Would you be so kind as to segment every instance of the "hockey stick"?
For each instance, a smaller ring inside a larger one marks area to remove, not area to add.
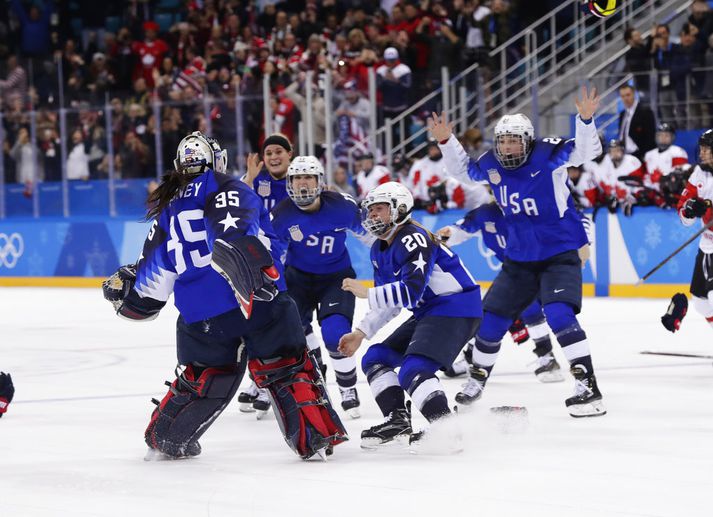
[[[661,352],[647,351],[643,351],[639,354],[648,355],[666,356],[679,357],[694,358],[709,359],[713,359],[713,355],[707,355],[691,354],[679,353]]]
[[[697,238],[707,230],[713,227],[713,218],[697,232],[688,239],[681,245],[646,274],[635,283],[636,286],[641,285],[645,281],[652,275],[662,267],[672,258],[676,255]]]

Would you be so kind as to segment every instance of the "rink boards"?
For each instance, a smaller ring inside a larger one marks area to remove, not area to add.
[[[149,224],[135,219],[86,216],[66,218],[10,218],[0,221],[0,285],[96,287],[120,265],[137,261]],[[683,227],[674,211],[647,207],[636,209],[631,217],[599,210],[595,215],[595,240],[590,261],[584,269],[585,295],[640,297],[668,297],[679,291],[686,292],[698,246],[696,241],[683,250],[658,271],[642,286],[635,285],[638,280],[701,227],[697,224],[692,227]],[[500,263],[484,245],[480,236],[476,237],[454,248],[476,278],[487,287],[500,269]],[[348,246],[358,278],[369,281],[372,277],[369,249],[349,235]],[[464,215],[464,211],[449,211],[438,215],[418,213],[414,217],[432,231],[453,223]]]

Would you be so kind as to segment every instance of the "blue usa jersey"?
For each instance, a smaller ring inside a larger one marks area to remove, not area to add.
[[[178,194],[154,221],[144,245],[142,253],[137,265],[137,275],[134,287],[139,296],[166,302],[173,291],[175,304],[185,321],[189,323],[213,317],[238,307],[234,293],[227,282],[210,267],[213,244],[217,238],[229,241],[244,235],[259,235],[261,201],[250,188],[236,178],[209,170],[196,178]]]
[[[278,238],[288,242],[286,264],[307,273],[333,273],[351,267],[351,262],[345,243],[347,229],[358,235],[366,235],[365,231],[361,225],[361,211],[355,200],[348,195],[326,191],[320,194],[321,201],[319,210],[310,213],[300,209],[289,199],[284,200],[272,211],[272,223]]]
[[[264,207],[270,212],[283,200],[288,197],[286,189],[286,178],[278,179],[273,178],[267,170],[263,168],[253,181],[253,189],[261,199]]]
[[[376,240],[371,249],[371,258],[374,269],[374,277],[375,287],[368,289],[369,306],[373,310],[383,310],[403,307],[411,310],[417,319],[427,315],[437,316],[478,318],[482,317],[481,297],[479,286],[456,254],[445,246],[434,243],[424,229],[411,223],[402,226],[396,233],[394,239],[390,245],[384,240]]]
[[[506,248],[508,232],[504,216],[497,204],[493,203],[488,203],[468,212],[463,219],[456,222],[455,226],[470,234],[481,232],[482,240],[486,247],[492,251],[501,262],[504,260],[504,253]],[[456,245],[466,239],[459,240],[457,243],[452,237],[448,241],[448,245]]]
[[[602,151],[593,121],[586,123],[577,117],[575,139],[565,141],[558,138],[537,139],[528,160],[515,170],[504,169],[495,158],[494,150],[490,150],[475,160],[469,160],[461,145],[452,136],[446,143],[439,146],[443,152],[448,172],[456,178],[489,183],[506,219],[508,235],[505,256],[514,261],[540,261],[570,250],[575,250],[587,243],[587,238],[567,185],[567,165],[577,165],[594,158]]]

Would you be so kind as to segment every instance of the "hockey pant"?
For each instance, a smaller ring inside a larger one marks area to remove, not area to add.
[[[245,364],[244,360],[237,364],[220,367],[202,368],[189,364],[182,373],[178,373],[173,383],[165,382],[170,387],[162,401],[152,400],[158,407],[153,411],[150,422],[145,432],[145,439],[148,446],[174,458],[179,458],[199,455],[201,450],[198,440],[225,408],[236,393],[245,371]]]
[[[249,362],[249,369],[258,387],[267,389],[273,405],[280,429],[288,445],[303,459],[307,459],[323,449],[330,453],[332,447],[347,440],[347,432],[333,408],[326,389],[325,383],[315,359],[304,350],[299,357],[287,357],[270,362],[253,358]]]

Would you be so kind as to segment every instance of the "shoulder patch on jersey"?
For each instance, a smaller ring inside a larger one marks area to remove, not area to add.
[[[496,185],[500,183],[502,179],[500,174],[497,169],[488,169],[488,174],[490,182]]]
[[[268,180],[259,180],[258,184],[257,193],[262,197],[269,197],[271,193],[271,182]]]
[[[293,240],[299,242],[303,240],[304,236],[301,230],[298,225],[294,225],[290,227],[289,228],[289,232]]]
[[[490,221],[486,221],[484,225],[485,231],[489,233],[497,233],[496,227],[494,222]]]

